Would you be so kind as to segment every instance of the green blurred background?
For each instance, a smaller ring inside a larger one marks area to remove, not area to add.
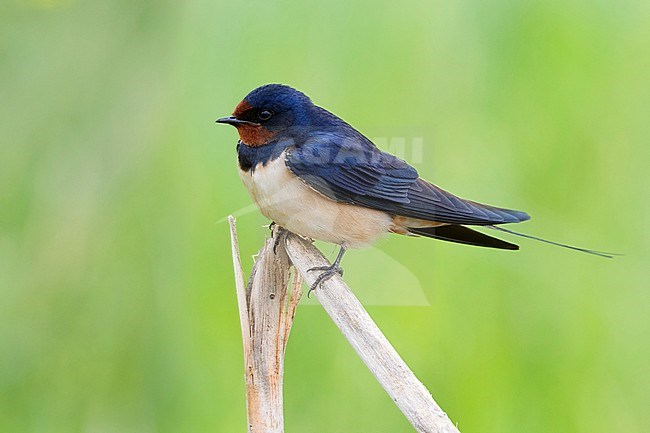
[[[0,432],[236,432],[245,430],[243,366],[227,228],[221,218],[252,203],[235,172],[235,130],[213,124],[254,87],[273,81],[295,86],[372,137],[417,135],[423,138],[422,160],[416,166],[422,175],[464,197],[528,211],[534,219],[519,227],[522,231],[582,246],[623,252],[626,256],[608,260],[523,240],[520,252],[495,251],[393,236],[373,249],[349,253],[346,276],[360,293],[368,293],[395,274],[393,266],[377,266],[378,254],[409,274],[408,287],[382,285],[395,305],[369,306],[371,315],[463,432],[647,432],[650,425],[650,227],[650,151],[650,3],[637,1],[432,1],[368,2],[208,1],[162,2],[145,1],[5,0],[0,8]],[[285,415],[287,432],[408,432],[411,428],[318,305],[299,308],[286,359]],[[246,270],[267,233],[264,218],[254,211],[238,218]],[[398,306],[401,294],[415,285],[431,306]]]

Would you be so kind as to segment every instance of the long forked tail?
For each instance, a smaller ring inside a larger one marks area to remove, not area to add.
[[[538,241],[557,246],[578,251],[607,258],[614,258],[612,257],[621,254],[605,252],[594,250],[582,248],[560,243],[545,239],[523,233],[517,232],[494,225],[489,225],[484,227],[487,227],[499,231],[522,237]]]

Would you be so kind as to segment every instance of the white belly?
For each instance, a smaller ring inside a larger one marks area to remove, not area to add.
[[[358,206],[336,202],[320,194],[304,183],[287,168],[283,154],[278,158],[264,165],[259,165],[252,171],[245,172],[240,169],[239,174],[252,197],[263,214],[281,226],[300,235],[353,248],[360,248],[370,244],[383,234],[390,231],[392,218],[386,213]]]

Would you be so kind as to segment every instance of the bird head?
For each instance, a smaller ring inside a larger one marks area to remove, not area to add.
[[[231,116],[218,119],[217,123],[229,124],[237,128],[241,141],[246,145],[253,147],[263,146],[302,126],[307,126],[310,112],[314,106],[309,98],[301,92],[289,86],[277,84],[269,84],[257,88],[250,92],[236,107]]]

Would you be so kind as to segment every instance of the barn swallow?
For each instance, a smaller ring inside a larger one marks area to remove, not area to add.
[[[366,247],[386,233],[420,236],[471,245],[517,251],[519,246],[471,229],[466,226],[479,226],[494,229],[593,254],[607,256],[601,252],[565,245],[502,228],[502,224],[520,223],[531,218],[525,212],[491,206],[460,198],[419,177],[418,172],[406,162],[377,148],[370,140],[339,117],[316,105],[303,93],[287,85],[269,84],[254,89],[236,107],[231,116],[220,118],[216,122],[235,126],[239,134],[237,146],[239,175],[262,214],[285,229],[303,236],[336,244],[341,247],[331,267],[313,268],[322,272],[314,284],[314,288],[335,274],[342,275],[341,260],[347,249]]]

